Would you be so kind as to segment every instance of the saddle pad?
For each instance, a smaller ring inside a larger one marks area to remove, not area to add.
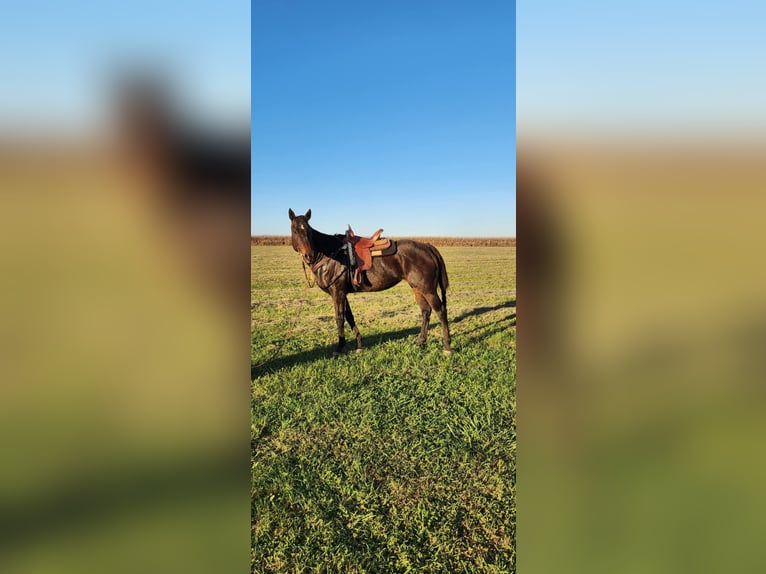
[[[397,251],[397,246],[396,241],[392,240],[387,240],[390,241],[390,245],[382,249],[371,250],[371,255],[374,257],[394,255]]]

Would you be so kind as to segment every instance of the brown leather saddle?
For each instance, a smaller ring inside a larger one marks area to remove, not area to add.
[[[361,280],[361,272],[371,269],[373,257],[377,257],[389,255],[395,253],[395,242],[387,238],[380,238],[384,229],[379,229],[368,238],[355,235],[349,224],[346,234],[346,241],[350,242],[352,246],[356,261],[356,265],[352,279],[353,285],[359,287]]]

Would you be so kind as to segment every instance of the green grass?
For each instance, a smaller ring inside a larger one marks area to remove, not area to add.
[[[366,345],[363,354],[354,353],[355,343],[347,327],[348,353],[335,360],[330,356],[337,337],[331,299],[317,288],[306,290],[299,257],[288,247],[257,246],[252,248],[252,564],[252,572],[515,572],[515,380],[515,248],[441,247],[450,277],[448,310],[455,354],[442,354],[441,330],[434,314],[426,348],[415,347],[421,314],[406,283],[381,293],[350,295],[350,302]]]

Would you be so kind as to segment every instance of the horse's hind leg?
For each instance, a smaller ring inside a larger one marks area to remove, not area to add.
[[[349,303],[346,297],[345,308],[345,318],[351,328],[356,339],[357,345],[357,352],[362,352],[362,338],[360,333],[355,323],[355,320]]]
[[[413,287],[413,292],[417,302],[421,310],[422,318],[421,331],[416,343],[417,346],[422,346],[426,343],[431,313],[431,306],[421,291]]]
[[[443,305],[442,302],[435,291],[424,295],[426,300],[436,313],[441,323],[444,352],[446,354],[451,354],[452,352],[450,344],[450,335],[448,323],[446,306]]]

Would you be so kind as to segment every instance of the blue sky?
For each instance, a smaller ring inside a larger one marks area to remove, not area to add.
[[[326,232],[342,232],[348,222],[362,235],[383,227],[390,236],[417,235],[515,236],[515,7],[513,2],[423,1],[414,2],[258,1],[252,5],[252,233],[281,234],[289,233],[288,207],[301,214],[311,207],[313,226]]]

